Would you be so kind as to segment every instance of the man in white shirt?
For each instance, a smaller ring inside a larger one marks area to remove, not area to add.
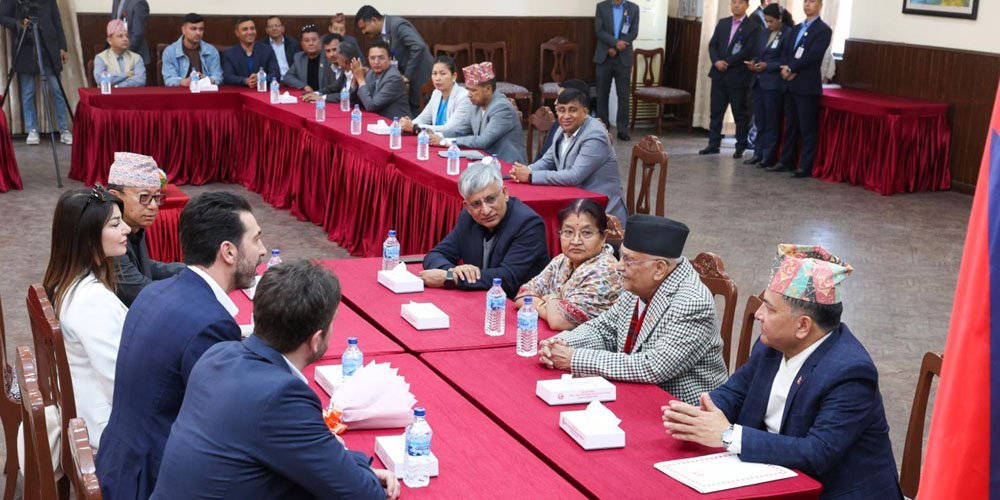
[[[268,35],[268,43],[273,50],[278,63],[280,74],[279,80],[283,79],[288,70],[295,54],[301,51],[301,47],[297,40],[284,34],[285,30],[281,19],[277,16],[272,16],[267,18],[265,28]]]
[[[701,394],[699,408],[676,400],[661,408],[667,433],[675,438],[712,447],[721,447],[740,455],[742,461],[774,464],[798,469],[823,483],[823,498],[854,499],[902,499],[899,486],[876,369],[866,350],[840,319],[843,310],[841,284],[852,271],[852,267],[819,246],[791,245],[779,245],[771,278],[756,316],[761,323],[761,335],[748,362],[734,373],[727,383],[710,393]]]

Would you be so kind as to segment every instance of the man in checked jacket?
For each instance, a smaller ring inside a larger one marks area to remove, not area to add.
[[[569,370],[576,376],[602,376],[611,380],[656,384],[681,401],[695,404],[701,392],[715,389],[727,380],[727,371],[722,355],[722,346],[714,300],[689,261],[681,256],[689,231],[687,225],[666,218],[637,214],[629,217],[618,267],[623,273],[625,291],[608,311],[576,328],[541,342],[539,353],[541,364],[550,368]]]

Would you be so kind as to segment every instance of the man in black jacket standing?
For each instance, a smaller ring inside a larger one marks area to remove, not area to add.
[[[120,19],[126,24],[130,45],[128,49],[142,56],[145,65],[151,62],[149,49],[145,39],[146,24],[150,9],[147,0],[113,0],[112,13],[111,11],[112,19]]]
[[[633,65],[633,43],[638,34],[639,22],[639,6],[627,0],[605,0],[597,4],[595,16],[595,32],[598,39],[593,60],[596,65],[598,97],[598,117],[609,125],[609,103],[611,84],[614,79],[618,99],[616,125],[618,139],[629,141],[628,126],[630,73]]]

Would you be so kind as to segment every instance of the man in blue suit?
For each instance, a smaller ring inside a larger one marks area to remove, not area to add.
[[[253,20],[248,17],[239,17],[235,22],[235,32],[239,43],[225,50],[222,55],[223,83],[229,85],[239,85],[257,89],[257,73],[262,67],[267,75],[268,79],[281,79],[280,67],[278,63],[273,49],[268,44],[256,42],[256,28]]]
[[[840,285],[853,268],[819,246],[779,245],[772,276],[755,317],[761,322],[761,336],[750,358],[721,388],[701,395],[700,408],[674,401],[663,408],[664,425],[674,438],[713,447],[724,447],[745,461],[775,464],[795,468],[817,479],[823,485],[823,497],[845,500],[902,499],[876,369],[867,351],[840,319],[842,309]]]
[[[227,295],[232,290],[252,286],[256,267],[266,253],[259,227],[246,200],[238,195],[226,192],[211,192],[196,197],[183,209],[179,223],[180,238],[187,268],[175,277],[155,282],[143,289],[130,308],[124,324],[116,365],[114,395],[110,419],[102,436],[97,471],[105,499],[146,499],[153,492],[160,467],[162,453],[172,425],[180,408],[193,366],[207,349],[218,342],[241,339],[241,331],[233,318],[238,310]]]
[[[348,449],[330,432],[323,420],[321,403],[301,371],[308,365],[320,359],[327,350],[335,314],[341,298],[340,282],[327,270],[306,261],[294,261],[270,268],[264,275],[256,289],[254,312],[255,334],[243,342],[222,342],[209,349],[194,366],[181,410],[171,430],[153,499],[249,499],[382,499],[398,497],[399,483],[390,471],[370,468],[370,457]]]
[[[823,0],[804,0],[803,9],[808,18],[791,30],[783,52],[781,74],[786,83],[784,146],[779,164],[774,165],[769,171],[794,171],[793,178],[811,177],[818,139],[818,122],[822,85],[821,68],[823,59],[832,39],[832,29],[819,18]],[[801,137],[801,148],[796,169],[796,144]]]

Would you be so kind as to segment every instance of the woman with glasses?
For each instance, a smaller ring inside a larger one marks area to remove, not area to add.
[[[92,448],[97,449],[102,432],[110,417],[118,348],[127,308],[114,293],[116,278],[114,258],[125,254],[131,228],[122,219],[123,202],[99,185],[95,188],[67,191],[59,199],[54,213],[50,257],[43,281],[43,285],[61,325],[75,398],[77,414],[86,421]]]
[[[404,117],[401,122],[404,131],[418,134],[422,128],[445,136],[452,136],[464,127],[468,127],[469,120],[473,110],[473,105],[465,88],[457,84],[458,73],[454,59],[446,55],[440,55],[435,61],[431,75],[431,80],[434,86],[434,90],[424,110],[415,118]]]
[[[608,220],[604,210],[597,202],[587,199],[578,199],[558,213],[562,254],[553,259],[541,273],[520,288],[516,300],[516,308],[522,307],[524,297],[531,296],[538,312],[539,318],[547,321],[550,328],[557,331],[570,330],[605,311],[616,302],[622,287],[621,274],[618,270],[612,247],[606,243]]]

